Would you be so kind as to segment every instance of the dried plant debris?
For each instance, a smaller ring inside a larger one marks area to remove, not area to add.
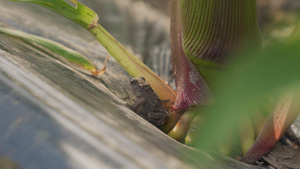
[[[297,145],[297,149],[292,148],[291,146],[285,145],[284,145],[280,142],[275,145],[275,146],[269,153],[262,157],[262,159],[256,162],[257,165],[266,167],[269,169],[300,169],[300,149]]]

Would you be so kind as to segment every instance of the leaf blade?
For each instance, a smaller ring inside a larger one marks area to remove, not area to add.
[[[23,39],[24,40],[35,43],[50,50],[55,53],[63,57],[72,63],[80,66],[86,69],[92,73],[92,74],[96,74],[97,73],[97,69],[96,68],[86,57],[75,51],[57,42],[41,37],[33,35],[20,31],[17,30],[0,27],[0,33],[4,33],[8,35]]]

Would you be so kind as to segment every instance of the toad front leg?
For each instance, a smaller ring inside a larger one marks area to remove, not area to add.
[[[162,112],[150,112],[147,114],[148,120],[149,122],[158,127],[162,125],[166,121],[169,116],[166,113]]]
[[[135,103],[131,105],[127,103],[126,106],[128,107],[133,111],[137,113],[138,109],[146,103],[146,99],[142,98],[136,102]]]

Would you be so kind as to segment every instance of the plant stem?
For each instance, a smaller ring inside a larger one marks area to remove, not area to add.
[[[171,108],[176,98],[176,94],[174,90],[170,88],[167,84],[142,62],[138,59],[131,53],[111,35],[99,24],[95,24],[90,28],[86,29],[91,33],[95,36],[95,37],[103,46],[116,60],[128,73],[130,75],[135,77],[139,76],[143,76],[157,94],[162,101],[164,105],[167,109]]]
[[[178,122],[180,118],[181,118],[185,111],[185,109],[180,109],[182,110],[176,110],[178,111],[172,110],[169,118],[165,124],[161,127],[161,130],[166,133],[169,133],[174,127]]]
[[[188,131],[193,120],[197,113],[196,111],[189,111],[185,113],[184,113],[182,117],[180,119],[176,125],[171,131],[168,135],[176,140],[180,142],[185,143],[185,139]]]

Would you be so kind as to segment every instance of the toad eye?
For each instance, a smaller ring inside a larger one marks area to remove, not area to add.
[[[135,78],[131,78],[130,80],[131,84],[137,83],[137,79]]]

